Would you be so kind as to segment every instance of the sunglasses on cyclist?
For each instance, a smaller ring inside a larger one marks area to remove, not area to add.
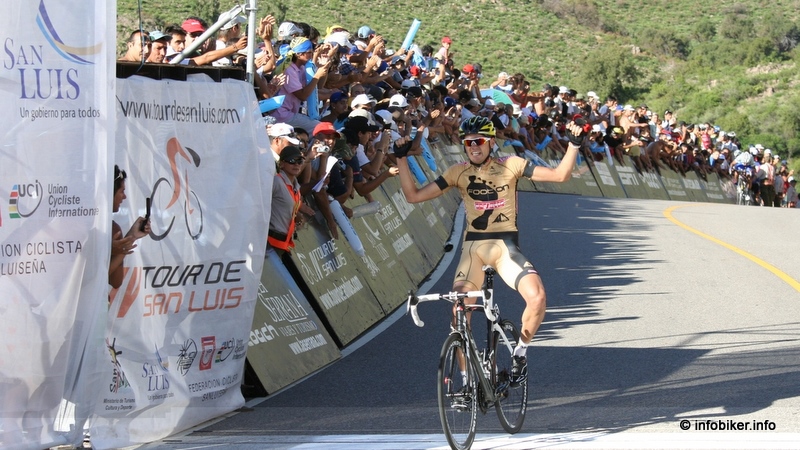
[[[489,141],[489,138],[481,137],[478,138],[465,139],[464,138],[462,142],[465,147],[476,146],[481,146],[485,144],[485,143]]]

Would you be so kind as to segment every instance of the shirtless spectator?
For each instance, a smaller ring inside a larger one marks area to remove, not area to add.
[[[127,51],[118,61],[133,62],[137,62],[141,63],[146,61],[149,56],[151,47],[150,37],[148,32],[141,30],[136,30],[131,33],[127,41]]]

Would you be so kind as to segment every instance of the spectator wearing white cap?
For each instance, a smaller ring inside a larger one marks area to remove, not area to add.
[[[235,44],[241,36],[241,24],[246,22],[246,17],[239,15],[237,15],[224,24],[220,29],[218,33],[218,37],[215,43],[215,50],[221,50],[229,46]],[[232,64],[232,59],[228,57],[224,57],[213,62],[213,66],[227,66]],[[218,20],[222,19],[227,13],[223,13]]]
[[[511,79],[507,72],[503,71],[498,74],[497,79],[490,84],[491,88],[499,89],[507,92],[511,92],[513,90],[513,86],[511,84]]]
[[[267,126],[267,133],[270,138],[270,146],[272,150],[275,161],[278,161],[281,153],[282,149],[289,145],[293,145],[297,146],[301,143],[297,138],[294,131],[294,127],[286,123],[279,122]]]

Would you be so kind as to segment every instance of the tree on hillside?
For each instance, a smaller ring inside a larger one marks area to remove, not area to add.
[[[592,90],[605,95],[614,95],[620,98],[624,98],[625,90],[636,85],[641,75],[634,62],[634,58],[630,51],[624,48],[604,48],[589,56],[582,65],[576,80],[578,86],[583,90]]]
[[[748,9],[746,5],[737,4],[726,11],[723,19],[719,26],[718,33],[721,37],[737,41],[744,41],[754,36],[754,24]]]

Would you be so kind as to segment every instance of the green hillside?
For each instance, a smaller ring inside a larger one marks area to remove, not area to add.
[[[792,154],[793,167],[800,170],[800,76],[797,71],[799,34],[800,0],[757,0],[704,2],[702,6],[687,0],[636,2],[628,0],[479,0],[466,1],[378,0],[280,1],[260,2],[259,17],[269,13],[279,18],[310,23],[325,34],[325,28],[335,23],[354,31],[367,23],[387,39],[389,49],[399,47],[414,17],[423,22],[415,42],[436,46],[443,35],[452,37],[456,63],[481,62],[487,83],[500,71],[525,74],[535,88],[544,83],[566,85],[584,93],[592,89],[602,96],[615,93],[622,103],[647,103],[653,111],[676,110],[679,120],[690,122],[710,122],[737,133],[745,144],[761,143],[783,155]],[[197,15],[213,22],[221,11],[232,7],[235,3],[216,0],[141,0],[144,29],[151,29],[182,21],[187,15]],[[118,0],[118,44],[139,24],[138,0]]]

